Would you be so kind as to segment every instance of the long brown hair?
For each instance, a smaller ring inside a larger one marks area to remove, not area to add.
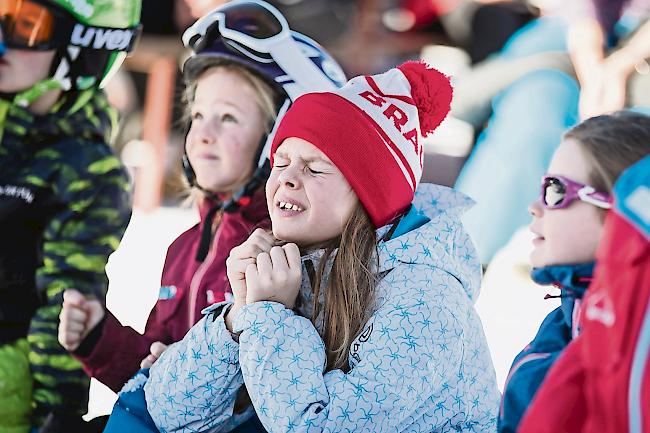
[[[571,129],[564,135],[564,139],[571,139],[577,142],[592,167],[589,181],[594,188],[604,192],[611,193],[615,182],[624,170],[650,153],[650,117],[646,115],[629,111],[619,111],[612,114],[597,116],[586,120]]]
[[[314,310],[311,320],[316,326],[320,314],[324,314],[324,327],[321,336],[325,344],[327,360],[326,371],[341,369],[346,372],[350,370],[348,362],[349,350],[354,338],[360,333],[368,318],[370,306],[373,300],[374,292],[378,279],[376,272],[378,267],[378,257],[376,231],[364,207],[358,202],[343,230],[341,236],[320,246],[325,251],[315,271],[312,285],[314,304]],[[237,396],[234,411],[240,413],[250,406],[251,400],[246,387],[242,386]],[[327,287],[323,287],[324,276],[333,253],[335,256],[327,283]],[[319,303],[321,291],[324,291],[324,306]]]
[[[315,323],[321,313],[323,316],[324,328],[321,335],[325,344],[327,359],[327,371],[335,369],[349,370],[348,359],[350,346],[353,340],[361,331],[367,320],[377,281],[378,257],[376,231],[366,211],[359,201],[345,227],[340,237],[330,242],[325,247],[325,252],[316,270],[313,286],[314,311],[311,321]],[[327,287],[323,288],[323,278],[331,255],[335,254],[332,268],[327,281]],[[324,305],[318,302],[322,290],[324,290]]]

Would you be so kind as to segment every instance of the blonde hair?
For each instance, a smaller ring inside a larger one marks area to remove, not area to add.
[[[348,357],[352,342],[361,331],[367,321],[377,283],[378,257],[376,231],[364,207],[359,202],[345,226],[340,237],[330,242],[325,247],[325,253],[319,263],[313,281],[313,299],[319,300],[322,289],[323,278],[331,255],[336,251],[332,267],[324,294],[324,304],[315,301],[312,321],[315,325],[318,318],[322,313],[324,321],[322,336],[325,344],[327,359],[327,370],[340,369],[349,371]]]

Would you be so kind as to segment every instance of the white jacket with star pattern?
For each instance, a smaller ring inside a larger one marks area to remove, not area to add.
[[[375,307],[363,331],[352,343],[349,361],[351,369],[348,373],[338,370],[324,372],[326,358],[323,341],[311,321],[278,303],[262,302],[247,305],[235,319],[235,330],[241,332],[238,344],[233,340],[223,323],[223,303],[210,307],[212,311],[191,329],[184,340],[171,346],[153,366],[145,390],[148,410],[161,432],[229,431],[252,413],[252,409],[242,416],[233,416],[233,405],[238,389],[245,383],[259,419],[269,432],[389,433],[400,432],[495,432],[500,395],[482,326],[474,307],[480,286],[481,270],[472,242],[460,223],[461,214],[472,204],[470,199],[448,188],[424,184],[417,190],[413,205],[430,219],[428,223],[379,245],[380,272],[389,271],[377,286]],[[309,299],[309,280],[303,276],[302,295]]]

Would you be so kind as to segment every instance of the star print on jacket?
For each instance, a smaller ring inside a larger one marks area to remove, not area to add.
[[[228,303],[217,304],[207,309],[209,314],[190,330],[184,340],[171,346],[153,366],[145,388],[148,409],[160,432],[228,431],[233,428],[233,407],[238,390],[245,383],[258,417],[268,432],[374,432],[494,432],[500,397],[490,356],[480,320],[473,306],[479,292],[481,269],[472,243],[459,221],[463,211],[471,205],[471,199],[448,188],[434,185],[421,185],[414,200],[414,207],[429,218],[429,222],[379,245],[379,272],[386,274],[378,284],[372,315],[361,333],[352,343],[349,360],[351,371],[333,370],[325,373],[326,357],[323,342],[311,321],[278,303],[259,302],[245,306],[234,322],[235,331],[241,332],[238,344],[233,339],[222,321]],[[310,291],[303,267],[303,298]]]

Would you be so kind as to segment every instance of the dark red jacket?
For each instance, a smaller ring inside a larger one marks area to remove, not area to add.
[[[253,198],[250,204],[233,213],[225,213],[217,228],[208,255],[202,264],[195,259],[201,236],[201,222],[179,236],[168,248],[161,279],[160,297],[147,320],[144,336],[130,327],[124,326],[108,311],[102,326],[86,338],[74,356],[82,362],[86,372],[117,392],[122,386],[139,368],[140,363],[149,353],[150,345],[157,341],[169,344],[181,340],[189,329],[201,318],[201,310],[213,303],[223,301],[229,289],[225,263],[231,249],[243,243],[256,228],[270,228],[270,223],[263,188]],[[200,209],[202,222],[210,206],[205,202]]]
[[[628,170],[615,187],[616,209],[608,215],[597,257],[598,265],[593,282],[588,291],[581,310],[583,328],[581,333],[566,349],[551,370],[520,424],[519,433],[650,433],[650,224],[647,217],[650,204],[650,155],[634,167],[638,172]]]

